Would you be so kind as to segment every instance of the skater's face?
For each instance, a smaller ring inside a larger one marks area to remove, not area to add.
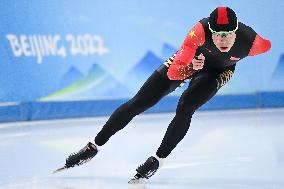
[[[222,35],[214,33],[212,33],[212,39],[216,47],[222,52],[227,52],[231,49],[235,42],[236,37],[236,33],[232,32],[233,33],[230,33],[226,35]]]

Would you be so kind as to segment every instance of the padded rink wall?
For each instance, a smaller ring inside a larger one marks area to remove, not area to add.
[[[109,115],[121,104],[127,101],[127,99],[121,99],[119,100],[108,100],[68,101],[38,102],[11,103],[0,106],[0,122],[23,121],[41,120],[54,119],[58,119],[80,117],[105,116]],[[217,95],[198,110],[209,110],[240,109],[263,108],[278,108],[284,106],[284,92],[263,92],[252,95]],[[178,101],[178,97],[166,97],[153,107],[144,113],[151,113],[174,112]]]

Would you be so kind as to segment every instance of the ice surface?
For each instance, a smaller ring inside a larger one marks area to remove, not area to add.
[[[108,143],[101,148],[97,156],[88,164],[53,175],[50,173],[55,169],[63,165],[68,154],[81,148],[90,140],[92,140],[105,122],[107,117],[80,119],[58,120],[0,124],[0,188],[12,189],[16,188],[63,189],[120,189],[124,188],[135,189],[181,189],[185,188],[196,189],[279,189],[284,187],[284,109],[269,109],[263,110],[214,111],[206,112],[198,112],[194,115],[189,132],[183,140],[166,160],[164,165],[151,179],[140,185],[127,185],[128,180],[132,178],[138,165],[144,162],[149,156],[153,155],[159,146],[168,125],[174,115],[173,113],[165,114],[148,114],[136,117],[126,128],[112,137]]]

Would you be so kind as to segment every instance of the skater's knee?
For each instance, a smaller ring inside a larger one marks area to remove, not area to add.
[[[139,108],[140,103],[141,103],[139,99],[140,98],[134,97],[128,101],[127,106],[130,108],[128,109],[134,110],[138,108]]]
[[[193,103],[188,103],[185,101],[181,101],[178,105],[176,109],[176,114],[179,114],[189,116],[193,115],[193,114],[197,108],[196,107]]]
[[[145,103],[147,103],[143,101],[143,100],[138,97],[133,97],[133,98],[129,100],[129,101],[124,104],[124,105],[126,108],[129,114],[133,114],[134,116],[139,114],[139,113],[143,112]]]

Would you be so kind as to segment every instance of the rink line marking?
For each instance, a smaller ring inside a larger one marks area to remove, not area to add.
[[[0,134],[0,140],[4,140],[12,138],[16,138],[30,135],[30,133],[17,133],[13,134]]]
[[[0,129],[11,128],[21,127],[30,126],[48,125],[52,125],[52,124],[56,125],[70,123],[70,125],[76,125],[79,123],[90,123],[95,124],[93,123],[99,122],[106,121],[108,117],[96,117],[92,118],[79,118],[61,119],[47,120],[43,120],[37,121],[39,120],[33,121],[28,121],[14,122],[4,123],[0,123]]]

